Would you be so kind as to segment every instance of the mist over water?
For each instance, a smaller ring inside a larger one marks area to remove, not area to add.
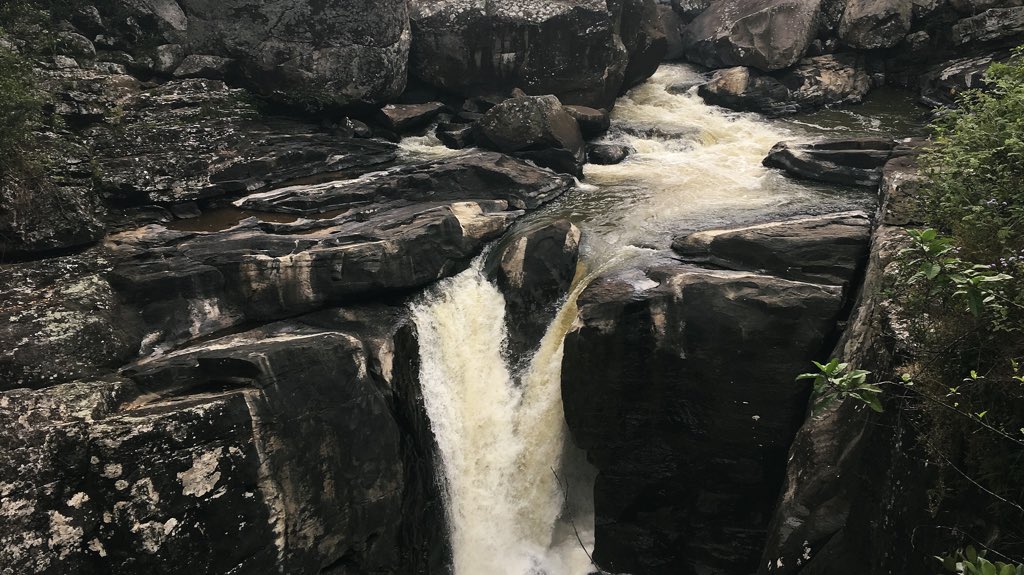
[[[505,301],[500,291],[485,278],[481,256],[463,273],[440,283],[412,308],[420,339],[421,381],[425,404],[440,453],[441,474],[450,525],[455,575],[584,575],[594,570],[587,555],[593,545],[592,472],[569,438],[563,416],[560,387],[563,342],[576,317],[576,296],[600,273],[668,247],[674,236],[695,230],[798,215],[872,208],[875,194],[858,189],[838,189],[792,180],[760,164],[775,142],[828,131],[707,106],[688,86],[698,82],[700,75],[687,65],[665,65],[647,82],[620,98],[612,116],[612,128],[601,142],[628,145],[636,151],[623,163],[611,166],[586,165],[584,183],[546,207],[525,217],[516,227],[520,231],[567,217],[583,230],[583,263],[573,288],[523,372],[515,374],[505,354]],[[402,149],[410,159],[452,154],[430,135],[402,140]],[[569,481],[569,502],[560,481]]]

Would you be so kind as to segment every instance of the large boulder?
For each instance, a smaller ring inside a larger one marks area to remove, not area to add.
[[[231,0],[223,2],[209,2],[205,0],[180,0],[179,4],[187,15],[188,44],[191,52],[235,58],[240,64],[247,84],[268,96],[297,101],[320,103],[346,103],[353,100],[386,101],[397,97],[405,87],[410,35],[408,12],[405,0],[337,0],[332,2]]]
[[[554,94],[565,103],[608,108],[623,89],[652,73],[664,51],[664,38],[658,27],[652,0],[636,0],[609,2],[602,0],[568,1],[515,0],[466,2],[459,0],[413,0],[410,5],[413,35],[410,70],[418,79],[447,91],[469,96],[506,93],[517,87],[530,94]]]
[[[203,56],[208,63],[218,62],[216,75],[224,74],[267,97],[308,106],[346,104],[355,101],[385,102],[400,95],[405,86],[411,34],[406,0],[337,0],[330,2],[229,0],[221,3],[202,0],[113,0],[97,3],[98,10],[83,26],[102,29],[101,40],[105,47],[129,51],[137,57],[139,66],[169,76],[188,55]],[[158,46],[176,46],[175,59],[156,58]],[[210,77],[210,73],[195,70],[194,64],[188,74]],[[222,67],[225,59],[230,59],[231,67]]]
[[[623,92],[644,81],[656,71],[667,51],[668,43],[665,32],[662,26],[657,4],[651,0],[608,0],[608,8],[617,24],[618,34],[627,51],[628,61],[624,74],[624,80],[619,92]]]
[[[691,61],[713,68],[748,66],[764,71],[772,71],[789,67],[802,58],[817,34],[822,0],[722,0],[713,3],[686,27],[683,34],[683,41],[687,56]]]
[[[972,43],[999,44],[1015,45],[1019,43],[1024,32],[1024,7],[1020,6],[1005,8],[995,8],[989,9],[980,14],[962,20],[953,26],[953,41],[957,46]]]
[[[671,263],[606,275],[590,285],[579,298],[579,320],[566,338],[562,376],[564,413],[575,444],[584,450],[598,472],[594,489],[595,523],[594,561],[608,571],[651,574],[710,573],[750,573],[756,571],[770,514],[782,482],[790,442],[803,419],[809,390],[794,378],[813,359],[819,358],[842,307],[842,289],[738,271],[715,271]]]
[[[568,220],[559,220],[549,224],[521,231],[501,250],[494,253],[494,280],[505,296],[511,356],[523,360],[540,342],[557,311],[557,304],[568,292],[576,273],[581,235],[580,230]]]
[[[828,105],[860,103],[871,89],[871,80],[866,70],[863,57],[854,54],[844,53],[806,58],[790,69],[769,75],[748,67],[737,67],[716,71],[711,80],[698,88],[698,94],[709,103],[741,111],[755,111],[771,116],[776,116],[812,110]]]
[[[11,573],[262,572],[318,573],[334,565],[355,565],[374,572],[398,572],[409,551],[404,514],[426,501],[408,501],[403,433],[391,392],[394,334],[403,320],[400,307],[334,311],[229,336],[138,363],[125,370],[126,377],[63,384],[39,391],[17,390],[0,393],[0,435],[6,448],[0,454],[0,483],[5,503],[0,509],[0,558]]]
[[[838,33],[840,39],[847,45],[856,49],[866,50],[892,47],[899,43],[911,29],[912,0],[848,0],[845,11],[839,24]]]
[[[865,212],[844,212],[728,229],[700,231],[675,239],[671,248],[686,260],[733,269],[755,271],[793,280],[841,286],[849,286],[865,263],[873,223]]]
[[[490,109],[476,125],[475,139],[478,145],[502,152],[514,154],[555,170],[580,176],[585,159],[585,147],[579,125],[573,116],[563,108],[557,97],[549,96],[527,96],[508,99]]]
[[[881,179],[883,166],[892,157],[896,144],[895,140],[876,138],[863,138],[848,140],[823,140],[807,142],[797,142],[785,141],[777,143],[762,162],[764,166],[783,170],[788,174],[796,177],[842,185],[854,185],[877,189]]]

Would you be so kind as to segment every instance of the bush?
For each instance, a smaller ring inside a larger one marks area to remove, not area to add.
[[[936,518],[967,539],[950,543],[962,545],[972,540],[985,541],[1009,556],[1024,557],[1024,298],[1024,51],[1018,49],[1006,64],[994,64],[986,75],[987,89],[967,91],[958,99],[959,107],[945,114],[934,126],[933,143],[919,159],[927,181],[920,194],[928,229],[910,231],[910,247],[901,254],[902,273],[893,279],[913,353],[913,383],[921,399],[907,414],[907,420],[918,428],[920,439],[939,471]]]

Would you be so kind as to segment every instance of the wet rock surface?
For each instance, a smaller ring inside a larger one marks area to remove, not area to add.
[[[711,3],[709,8],[700,13],[683,31],[683,44],[688,58],[692,61],[713,68],[748,66],[764,71],[778,70],[791,66],[803,57],[816,34],[821,7],[821,1],[787,0],[727,0]]]
[[[517,86],[532,95],[553,94],[565,103],[599,107],[609,107],[620,91],[653,72],[664,51],[664,38],[657,26],[653,0],[634,0],[607,3],[603,0],[538,2],[529,0],[474,2],[413,0],[410,5],[413,39],[410,68],[412,74],[427,83],[454,93],[471,96],[495,92],[506,93]],[[623,5],[628,7],[629,22],[623,22]]]
[[[491,108],[475,126],[474,139],[481,146],[535,161],[539,165],[551,168],[560,172],[582,176],[582,167],[586,159],[584,142],[580,127],[573,115],[566,110],[555,96],[532,96],[512,97]]]
[[[4,484],[5,496],[5,512],[5,565],[19,572],[176,572],[199,561],[212,572],[261,571],[269,566],[289,572],[314,572],[338,563],[374,570],[396,571],[401,553],[398,535],[404,493],[400,430],[392,414],[389,365],[392,334],[401,320],[401,311],[382,307],[351,310],[334,310],[189,347],[129,367],[124,378],[63,384],[40,391],[16,390],[0,394],[0,417],[5,420]],[[211,539],[238,541],[232,546],[210,546]],[[42,487],[56,482],[58,492]]]
[[[581,236],[580,230],[568,220],[561,220],[532,230],[521,231],[513,242],[495,255],[493,278],[505,297],[511,357],[524,357],[538,345],[555,315],[560,301],[568,292],[576,274]]]
[[[762,73],[752,68],[738,67],[716,71],[709,81],[698,88],[698,94],[709,103],[736,110],[760,112],[769,116],[778,116],[813,110],[830,105],[860,103],[870,90],[871,81],[864,67],[863,59],[853,54],[837,54],[806,58],[786,71],[770,75]]]
[[[896,142],[888,139],[866,138],[849,140],[826,140],[810,142],[780,142],[773,147],[763,162],[765,166],[784,170],[788,174],[796,177],[843,185],[852,185],[873,188],[877,188],[881,180],[883,166],[895,154]]]
[[[678,238],[672,244],[673,250],[688,261],[768,274],[786,279],[831,285],[850,286],[866,262],[872,222],[865,212],[844,212],[833,214],[774,222],[738,228],[702,231]]]
[[[610,571],[656,573],[746,572],[756,570],[775,497],[783,479],[788,448],[804,416],[809,389],[792,379],[809,360],[818,356],[833,330],[843,303],[842,289],[745,272],[708,270],[677,263],[668,263],[606,275],[589,286],[579,298],[580,320],[566,338],[562,380],[566,419],[574,440],[598,471],[594,492],[596,516],[595,562]]]

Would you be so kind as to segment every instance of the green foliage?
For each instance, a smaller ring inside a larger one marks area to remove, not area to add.
[[[1019,48],[1007,64],[992,64],[985,77],[989,89],[964,91],[958,102],[959,108],[947,113],[934,126],[934,144],[919,161],[930,181],[924,192],[924,206],[933,226],[956,237],[966,259],[984,263],[1007,253],[1019,254],[1024,247],[1024,202],[1020,201],[1022,192],[1019,184],[1024,180],[1024,53]]]
[[[985,311],[1001,316],[1006,314],[1003,302],[1008,300],[1005,294],[1007,283],[1013,280],[1012,276],[997,271],[990,265],[969,263],[956,256],[957,249],[952,238],[940,236],[934,228],[922,230],[907,230],[913,244],[901,252],[909,265],[919,270],[909,278],[909,283],[925,283],[930,296],[942,296],[944,291],[966,302],[967,310],[978,319]]]
[[[813,380],[813,395],[812,412],[817,413],[827,408],[837,402],[841,402],[849,398],[862,402],[876,412],[882,412],[883,408],[879,398],[882,391],[878,386],[867,383],[868,370],[851,369],[847,363],[840,363],[838,359],[833,358],[826,364],[813,362],[818,372],[800,374],[796,380]]]
[[[922,447],[937,475],[936,521],[948,525],[958,540],[947,542],[950,548],[972,540],[988,542],[992,548],[1014,556],[1024,555],[1024,525],[1021,521],[1024,498],[1024,319],[1024,87],[1024,52],[1018,50],[1006,64],[994,64],[986,76],[987,89],[967,91],[960,97],[958,109],[947,112],[934,126],[933,143],[918,160],[927,179],[919,192],[926,229],[908,231],[908,247],[900,252],[891,290],[899,311],[898,336],[912,360],[905,383],[914,383],[908,390],[918,401],[904,403],[901,419],[915,428]],[[1004,568],[967,549],[952,559],[953,573],[1004,575]]]
[[[946,572],[967,575],[1024,575],[1024,564],[1005,563],[998,561],[993,562],[987,559],[985,550],[977,551],[974,547],[969,545],[965,549],[957,550],[953,555],[942,557],[936,557],[942,564]]]

